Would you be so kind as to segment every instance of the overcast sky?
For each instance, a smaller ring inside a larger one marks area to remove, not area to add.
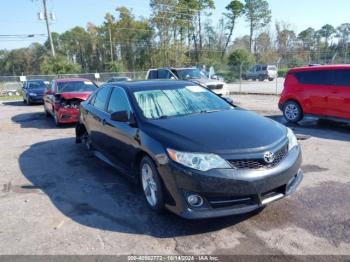
[[[309,27],[313,27],[318,29],[323,25],[327,23],[337,26],[342,23],[350,22],[349,9],[350,11],[350,0],[295,0],[291,1],[285,0],[268,0],[271,8],[273,17],[272,21],[283,21],[292,25],[292,29],[298,32]],[[49,10],[54,12],[57,18],[55,22],[52,26],[52,30],[60,33],[75,26],[86,26],[87,22],[92,22],[97,25],[103,23],[104,15],[108,12],[115,13],[115,7],[123,5],[132,9],[137,16],[147,16],[150,12],[148,0],[48,0]],[[5,1],[3,0],[0,7],[0,35],[21,34],[31,34],[46,33],[45,23],[38,21],[37,14],[41,9],[42,0],[17,0]],[[0,49],[10,49],[27,46],[34,40],[4,40],[0,38]],[[221,16],[230,0],[215,0],[216,9],[213,13],[212,21],[215,23]],[[247,25],[242,18],[237,25],[235,36],[241,36],[249,33]],[[42,42],[46,38],[42,38]]]

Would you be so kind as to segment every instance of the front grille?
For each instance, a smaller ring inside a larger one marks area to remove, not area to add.
[[[206,86],[211,90],[220,89],[224,88],[223,87],[223,84],[210,84]]]
[[[267,169],[275,167],[280,164],[287,155],[288,151],[288,144],[281,149],[277,151],[274,155],[275,157],[273,162],[269,164],[270,163],[266,163],[264,159],[253,159],[233,160],[229,161],[234,168],[239,169],[261,169],[265,168]]]

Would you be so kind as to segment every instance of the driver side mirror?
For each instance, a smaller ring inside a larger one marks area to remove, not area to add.
[[[111,114],[111,120],[119,122],[129,123],[130,126],[136,126],[136,121],[134,116],[131,112],[129,117],[129,111],[118,111],[120,112],[115,112]]]

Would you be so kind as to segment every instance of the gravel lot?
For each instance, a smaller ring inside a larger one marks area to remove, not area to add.
[[[303,150],[305,178],[300,188],[293,196],[270,205],[260,213],[241,216],[199,221],[187,221],[170,214],[156,215],[148,209],[139,190],[110,167],[94,157],[89,157],[82,146],[74,144],[74,127],[55,128],[52,119],[47,119],[41,106],[25,106],[20,102],[2,102],[0,106],[0,204],[1,208],[0,231],[0,254],[80,254],[84,255],[97,254],[216,254],[311,254],[315,255],[330,254],[350,254],[350,179],[349,175],[350,159],[350,127],[332,123],[309,121],[292,127],[300,137]],[[233,97],[235,102],[241,106],[283,122],[281,115],[277,108],[278,97],[272,96],[243,95]]]

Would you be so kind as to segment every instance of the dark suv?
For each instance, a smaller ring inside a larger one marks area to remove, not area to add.
[[[286,76],[285,85],[279,103],[279,108],[282,110],[287,121],[295,123],[303,119],[304,116],[311,115],[323,118],[335,120],[346,121],[350,120],[350,65],[331,65],[329,66],[317,66],[297,68],[291,69]]]

